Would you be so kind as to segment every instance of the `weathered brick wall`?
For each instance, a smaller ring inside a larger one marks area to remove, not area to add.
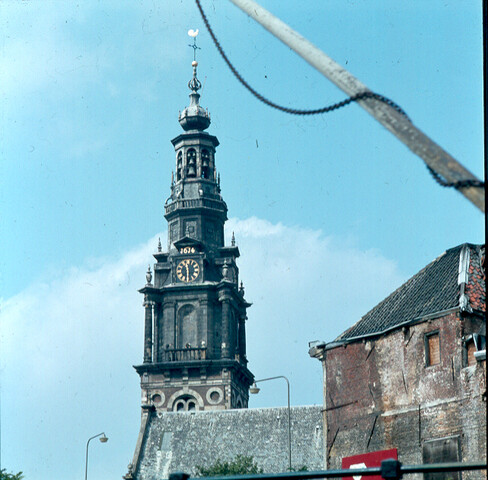
[[[487,443],[487,430],[486,420],[487,416],[486,403],[486,360],[465,368],[461,371],[460,380],[463,389],[466,393],[460,408],[460,419],[462,423],[463,440],[461,444],[462,452],[462,458],[473,461],[482,459],[486,461]],[[463,479],[478,478],[473,475],[463,475]],[[486,470],[483,477],[486,478]]]
[[[423,322],[406,329],[400,329],[376,340],[353,343],[326,351],[326,384],[325,388],[326,402],[325,420],[326,428],[328,468],[339,468],[343,457],[382,449],[397,448],[400,461],[407,463],[422,463],[422,449],[425,441],[459,435],[462,461],[486,460],[486,404],[483,395],[486,390],[485,361],[469,367],[464,366],[462,336],[470,332],[465,331],[480,321],[475,319],[469,322],[460,319],[453,313],[444,317]],[[439,365],[425,366],[425,334],[438,329],[440,335],[441,361]],[[481,472],[463,473],[463,479],[484,477]]]
[[[209,466],[217,460],[232,460],[239,454],[251,456],[265,472],[279,472],[286,471],[288,467],[288,409],[282,408],[247,409],[216,411],[153,413],[143,442],[137,477],[138,480],[151,480],[167,478],[170,472],[181,471],[194,474],[196,465]],[[291,408],[292,446],[292,467],[297,468],[304,466],[311,470],[323,469],[323,451],[322,406],[302,406]]]

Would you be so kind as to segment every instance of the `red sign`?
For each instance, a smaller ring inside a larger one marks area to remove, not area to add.
[[[353,469],[377,467],[381,466],[381,461],[388,459],[398,459],[397,448],[372,452],[342,458],[342,469]],[[382,480],[381,475],[375,475],[373,476],[365,476],[363,480]],[[360,480],[363,478],[359,475],[351,477],[344,477],[344,480]]]

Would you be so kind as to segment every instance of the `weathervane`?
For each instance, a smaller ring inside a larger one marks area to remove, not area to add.
[[[189,44],[190,47],[193,48],[194,54],[194,59],[192,63],[193,71],[193,75],[192,79],[188,82],[188,86],[195,94],[202,87],[201,83],[197,78],[197,69],[198,63],[196,60],[196,50],[201,48],[196,45],[196,38],[199,32],[198,28],[197,30],[190,29],[187,34],[194,39],[193,45]]]
[[[195,30],[191,29],[188,31],[188,35],[193,38],[194,41],[193,44],[189,44],[190,47],[193,48],[194,57],[194,61],[196,61],[196,50],[201,48],[196,45],[196,38],[199,32],[199,30],[197,29]]]

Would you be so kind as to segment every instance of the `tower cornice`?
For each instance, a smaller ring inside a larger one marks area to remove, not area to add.
[[[176,137],[171,140],[172,143],[175,148],[182,142],[187,142],[193,140],[202,140],[202,139],[210,141],[214,147],[217,147],[220,143],[216,136],[212,135],[207,132],[195,130],[191,130],[180,134]]]
[[[195,366],[206,368],[215,367],[221,369],[226,368],[239,371],[249,382],[251,384],[254,380],[254,376],[245,365],[234,359],[219,359],[217,360],[203,360],[195,361]],[[169,372],[172,370],[177,370],[191,366],[191,362],[185,361],[180,362],[176,361],[172,362],[149,363],[132,366],[140,376],[146,373],[157,373],[165,371]]]

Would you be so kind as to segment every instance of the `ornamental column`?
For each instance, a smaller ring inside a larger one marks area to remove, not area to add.
[[[171,355],[175,353],[173,351],[176,347],[176,309],[176,303],[173,301],[165,301],[162,306],[162,326],[160,332],[162,339],[160,353],[162,361],[168,361],[172,358]],[[167,351],[171,349],[171,353]]]
[[[222,358],[230,358],[230,333],[229,329],[230,317],[230,303],[229,299],[224,298],[222,301],[222,352],[221,354]]]
[[[148,301],[146,296],[143,306],[145,307],[145,319],[144,342],[144,363],[151,363],[152,359],[152,327],[153,317],[152,306],[152,302]]]
[[[154,324],[153,329],[154,334],[153,355],[153,362],[156,363],[161,361],[160,356],[161,347],[160,344],[160,336],[159,329],[161,313],[161,303],[154,303],[153,314],[153,320]]]
[[[238,332],[239,344],[239,353],[242,364],[246,362],[246,341],[245,326],[245,322],[247,317],[244,315],[240,315],[239,320]]]

